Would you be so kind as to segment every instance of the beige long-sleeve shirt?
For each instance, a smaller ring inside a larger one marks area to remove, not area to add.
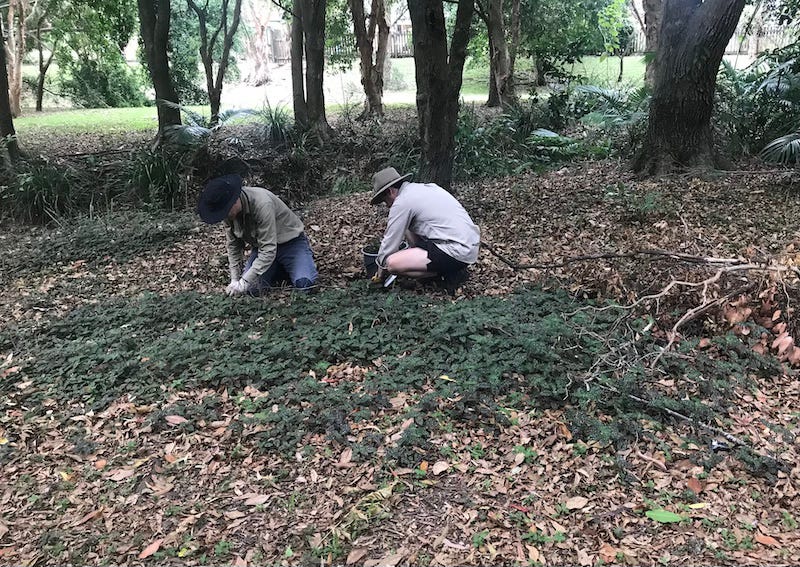
[[[435,184],[426,184],[405,182],[401,186],[397,197],[390,208],[387,225],[378,254],[377,261],[380,266],[385,266],[387,257],[399,249],[407,229],[416,234],[426,238],[451,257],[467,264],[475,263],[478,257],[480,238],[480,231],[461,204],[447,191]]]
[[[227,249],[231,276],[233,280],[241,274],[245,244],[258,249],[258,256],[249,269],[241,277],[251,285],[273,264],[276,254],[277,245],[287,242],[303,233],[304,225],[297,215],[288,208],[278,197],[268,190],[260,187],[243,187],[240,198],[243,210],[232,220],[224,219],[227,239]]]

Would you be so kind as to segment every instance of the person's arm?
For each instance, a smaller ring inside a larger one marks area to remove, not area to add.
[[[271,266],[275,259],[277,247],[277,233],[274,207],[270,201],[262,201],[257,204],[252,211],[256,228],[256,237],[258,248],[258,256],[248,270],[242,275],[242,279],[249,285],[254,284],[263,273]]]
[[[387,257],[398,250],[405,236],[405,233],[411,222],[411,210],[403,203],[399,201],[395,201],[389,211],[389,215],[387,223],[387,227],[383,237],[376,261],[379,268],[385,269],[386,261]]]
[[[226,223],[225,227],[226,235],[226,244],[231,282],[238,281],[241,276],[244,250],[244,241],[240,240],[234,235],[232,226]]]

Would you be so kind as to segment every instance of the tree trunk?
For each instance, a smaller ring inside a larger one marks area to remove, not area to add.
[[[349,0],[360,61],[361,79],[365,95],[365,106],[360,118],[365,118],[372,115],[382,117],[384,113],[382,100],[383,92],[383,70],[386,54],[386,48],[388,41],[388,25],[386,21],[384,0],[373,0],[368,28],[364,11],[363,0]],[[374,41],[376,29],[378,33],[378,43],[375,62],[373,64]]]
[[[171,78],[167,52],[169,35],[170,19],[170,0],[138,0],[138,7],[141,32],[148,69],[154,86],[156,98],[178,104],[179,100]],[[159,103],[157,107],[159,127],[159,138],[163,135],[164,129],[168,126],[181,124],[180,110]]]
[[[447,38],[442,0],[408,0],[409,11],[412,23],[416,80],[417,84],[417,106],[419,125],[423,148],[423,159],[420,170],[420,179],[432,181],[449,190],[451,185],[454,150],[454,140],[459,108],[459,96],[463,75],[463,68],[474,6],[474,0],[459,0],[454,30],[449,55],[447,48]]]
[[[8,73],[9,93],[10,104],[13,117],[18,117],[21,113],[22,69],[22,61],[26,51],[25,30],[25,20],[27,4],[24,0],[9,0],[8,5],[7,20],[8,36],[5,44]]]
[[[224,78],[229,62],[230,53],[240,20],[242,0],[235,0],[232,17],[232,22],[228,25],[229,0],[222,0],[219,23],[209,38],[207,12],[207,3],[202,10],[193,0],[187,0],[189,7],[195,12],[199,23],[201,44],[199,50],[205,73],[211,113],[210,126],[215,127],[219,122],[219,117]],[[214,55],[217,51],[217,41],[222,34],[222,48],[215,77],[214,68]]]
[[[644,18],[646,68],[645,79],[645,84],[652,88],[654,84],[654,80],[656,69],[656,62],[655,58],[658,50],[660,32],[663,14],[663,4],[664,0],[643,0]]]
[[[41,18],[38,22],[36,30],[36,36],[38,55],[38,63],[39,71],[37,79],[36,104],[36,111],[40,113],[43,109],[43,97],[46,74],[52,62],[56,48],[56,43],[54,42],[47,60],[44,59],[43,47],[41,39],[41,29],[45,19]]]
[[[325,109],[323,82],[325,47],[325,30],[326,0],[300,0],[303,5],[302,17],[306,62],[305,76],[306,92],[306,100],[308,112],[309,129],[315,132],[321,143],[330,138],[332,131],[327,121]]]
[[[489,38],[489,92],[486,106],[492,108],[500,106],[501,102],[497,87],[496,74],[495,72],[494,61],[491,55],[493,52],[493,44],[491,36]]]
[[[5,145],[10,163],[13,165],[19,160],[20,154],[18,143],[13,122],[12,110],[9,97],[9,90],[8,71],[6,57],[6,49],[0,50],[0,136],[5,141]],[[3,34],[2,18],[0,18],[0,38]]]
[[[491,59],[493,64],[494,76],[497,91],[501,104],[504,108],[516,104],[516,96],[507,41],[506,42],[503,9],[503,0],[488,0],[488,13],[487,26],[489,35],[491,39]]]
[[[291,66],[293,101],[293,108],[296,128],[304,131],[308,129],[309,123],[309,118],[306,100],[303,66],[304,43],[302,21],[302,0],[294,0],[292,14],[291,37]]]
[[[650,105],[647,136],[642,150],[633,165],[637,171],[651,175],[666,173],[676,168],[699,167],[713,167],[717,162],[713,147],[710,121],[712,112],[717,74],[727,44],[736,27],[746,0],[666,0],[659,49],[657,56],[654,89]]]
[[[245,47],[247,59],[252,65],[244,79],[246,83],[255,86],[262,86],[270,82],[270,55],[271,51],[269,22],[271,18],[273,4],[269,2],[261,2],[256,6],[255,1],[251,0],[247,5],[249,9],[246,17],[251,23],[251,30],[245,29],[247,33]]]

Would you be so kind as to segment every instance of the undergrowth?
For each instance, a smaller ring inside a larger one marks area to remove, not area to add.
[[[8,234],[0,237],[4,251],[0,256],[0,283],[41,271],[52,265],[82,260],[90,266],[103,259],[112,258],[119,262],[128,260],[147,252],[168,246],[182,238],[197,225],[197,220],[190,215],[179,213],[136,211],[122,211],[118,213],[96,217],[80,217],[56,229],[49,230],[37,237],[38,228],[29,233]]]
[[[567,407],[575,434],[618,446],[640,434],[642,419],[670,420],[663,407],[706,422],[725,413],[735,378],[772,370],[767,362],[744,347],[721,349],[715,359],[703,352],[664,358],[666,371],[676,379],[677,391],[663,396],[641,358],[618,359],[605,366],[595,363],[627,351],[645,355],[657,348],[647,332],[636,342],[619,326],[614,311],[583,310],[566,292],[528,289],[504,298],[484,297],[458,302],[405,293],[374,293],[359,285],[310,296],[273,297],[268,301],[186,293],[165,297],[151,295],[85,307],[38,329],[35,336],[23,328],[0,331],[0,352],[13,352],[25,378],[35,383],[25,403],[31,408],[47,397],[65,404],[81,402],[85,408],[100,409],[126,394],[140,402],[164,400],[166,391],[199,388],[227,389],[232,395],[250,383],[269,395],[247,401],[246,414],[265,429],[257,434],[262,449],[292,454],[307,433],[327,433],[330,438],[345,444],[350,420],[374,418],[398,392],[412,393],[406,415],[415,421],[387,456],[394,462],[408,467],[427,451],[427,436],[441,426],[441,419],[480,423],[487,431],[505,424],[508,408]],[[323,382],[310,373],[344,361],[372,368],[364,381]],[[355,446],[355,454],[372,455],[375,445]],[[10,382],[0,384],[0,393],[9,394],[16,387]],[[648,406],[637,403],[631,395],[652,401]],[[701,393],[699,383],[712,389]],[[170,409],[176,414],[189,409]]]

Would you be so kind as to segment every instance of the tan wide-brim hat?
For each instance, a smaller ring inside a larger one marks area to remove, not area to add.
[[[373,192],[370,203],[374,205],[381,201],[384,193],[388,188],[401,181],[404,181],[411,178],[413,174],[400,175],[394,167],[388,167],[374,174],[372,178],[373,186]]]

